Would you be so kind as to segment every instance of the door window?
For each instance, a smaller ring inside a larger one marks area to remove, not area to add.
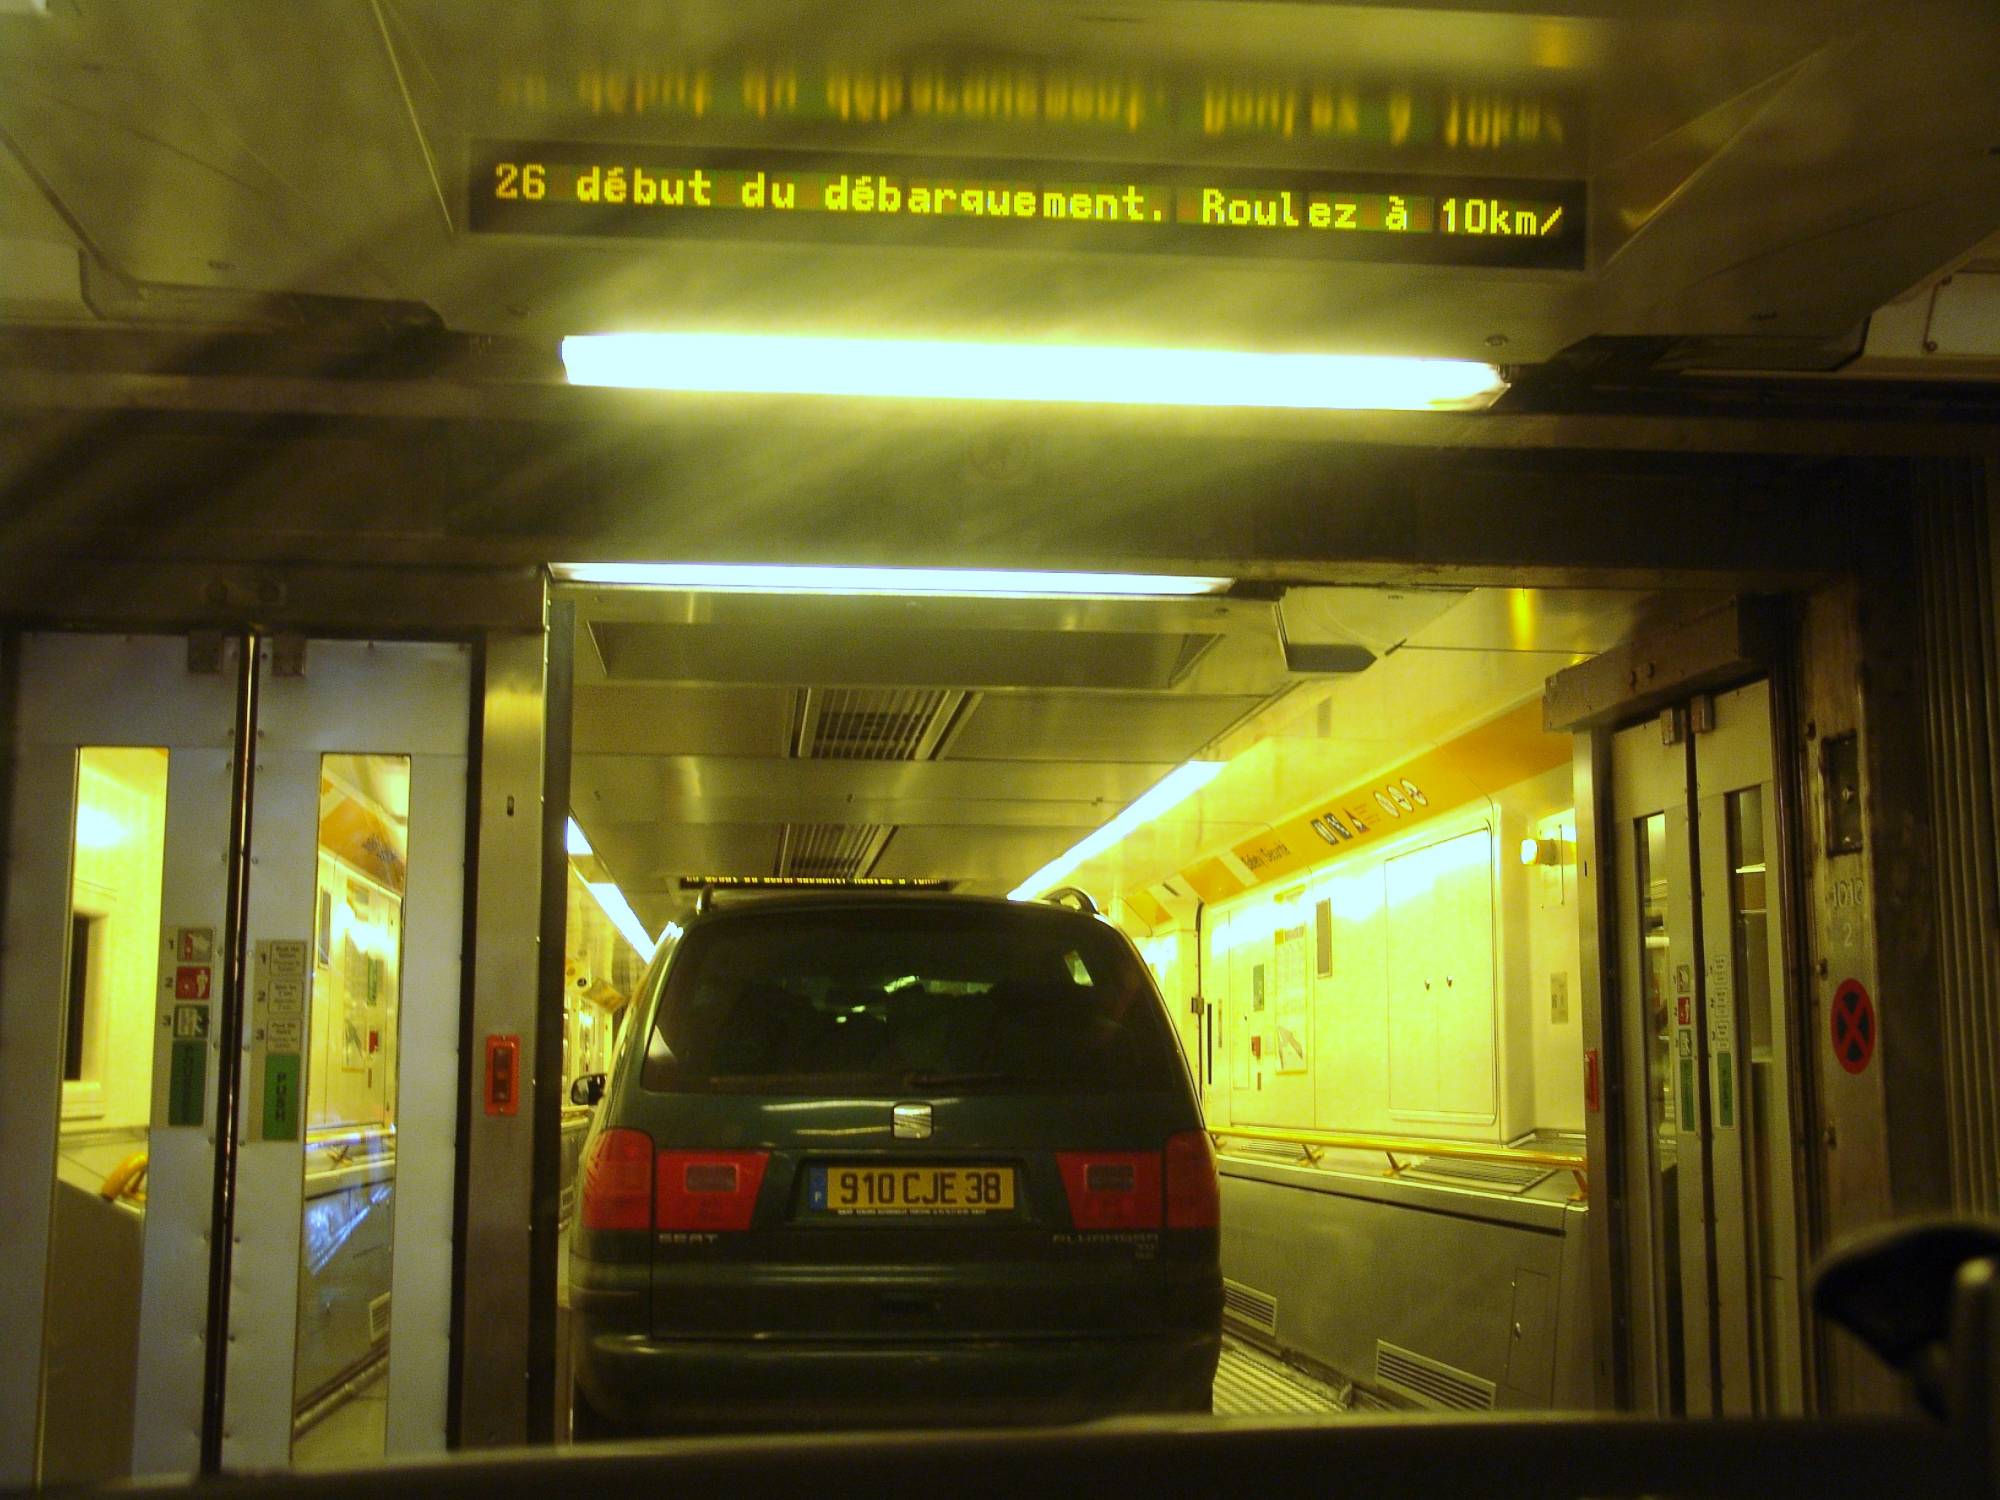
[[[61,1062],[62,1111],[54,1169],[42,1370],[41,1476],[44,1483],[101,1481],[127,1473],[131,1448],[154,1050],[155,991],[162,972],[159,936],[169,753],[152,747],[90,746],[76,752],[75,807],[69,842],[71,879]],[[186,1002],[206,1014],[207,996]]]

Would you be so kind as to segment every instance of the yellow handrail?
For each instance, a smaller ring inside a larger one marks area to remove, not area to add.
[[[1580,1153],[1478,1143],[1432,1140],[1427,1138],[1233,1125],[1210,1126],[1210,1134],[1219,1144],[1226,1137],[1273,1142],[1298,1146],[1312,1165],[1326,1149],[1383,1153],[1388,1159],[1390,1176],[1399,1176],[1407,1169],[1397,1156],[1450,1158],[1503,1164],[1534,1165],[1571,1171],[1577,1186],[1573,1202],[1588,1199],[1587,1158]]]
[[[110,1202],[124,1197],[141,1204],[145,1204],[147,1197],[146,1187],[149,1152],[143,1149],[130,1154],[122,1160],[108,1173],[100,1186],[100,1195]]]

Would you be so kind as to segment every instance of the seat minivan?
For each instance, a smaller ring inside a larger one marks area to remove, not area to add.
[[[574,1434],[1066,1420],[1117,1411],[1207,1411],[1221,1341],[1217,1176],[1193,1085],[1158,989],[1127,937],[1098,916],[1057,905],[904,893],[756,899],[699,914],[646,978],[610,1076],[577,1081],[577,1098],[603,1097],[584,1149],[570,1268]]]

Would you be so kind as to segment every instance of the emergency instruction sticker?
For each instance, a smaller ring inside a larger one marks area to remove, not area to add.
[[[261,940],[255,946],[251,1015],[252,1108],[246,1112],[246,1140],[291,1141],[301,1139],[304,1033],[307,996],[307,940]]]
[[[170,926],[163,930],[160,957],[160,997],[156,1016],[165,1046],[165,1067],[155,1067],[154,1119],[169,1128],[199,1128],[205,1120],[212,1008],[216,995],[214,928]]]

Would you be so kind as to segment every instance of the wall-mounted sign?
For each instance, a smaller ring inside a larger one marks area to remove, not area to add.
[[[1582,270],[1586,188],[1573,180],[981,159],[956,160],[887,154],[481,141],[471,151],[469,224],[473,232],[648,239],[711,238],[1353,260],[1461,266]]]
[[[1858,1075],[1867,1069],[1876,1045],[1877,1027],[1874,1007],[1867,989],[1856,979],[1848,978],[1837,987],[1832,998],[1830,1028],[1832,1045],[1839,1065],[1847,1072]]]

